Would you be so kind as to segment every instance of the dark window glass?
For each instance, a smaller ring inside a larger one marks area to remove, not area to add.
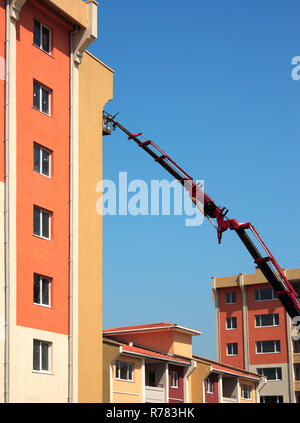
[[[38,83],[34,82],[33,85],[33,104],[34,108],[38,109],[39,111],[40,107],[40,85]]]
[[[42,213],[42,236],[46,238],[49,238],[49,213],[48,213],[44,211]]]
[[[47,89],[43,88],[42,89],[42,111],[47,114],[49,114],[49,91]]]
[[[48,150],[42,149],[42,173],[45,175],[49,176],[49,164],[50,154]]]
[[[47,28],[43,26],[42,29],[42,48],[45,52],[50,53],[50,32]]]
[[[40,172],[40,147],[38,145],[34,144],[34,169],[36,172]]]
[[[48,278],[44,278],[43,276],[42,281],[42,304],[45,305],[49,305],[50,303],[49,294],[49,290],[50,280]]]
[[[40,370],[40,342],[36,340],[34,340],[33,349],[33,369],[36,370]]]
[[[45,342],[43,342],[41,343],[42,353],[42,370],[48,371],[49,369],[49,353],[48,355],[49,349],[49,344]]]
[[[40,23],[38,21],[34,20],[34,36],[33,41],[36,46],[40,47]]]
[[[36,235],[40,235],[40,209],[38,207],[34,206],[34,223],[33,221],[34,229],[34,234]]]
[[[40,279],[39,275],[34,274],[34,295],[33,299],[34,303],[40,304]]]

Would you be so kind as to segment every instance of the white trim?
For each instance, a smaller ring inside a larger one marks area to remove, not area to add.
[[[140,394],[138,393],[134,393],[119,391],[113,391],[113,393],[122,394],[136,396],[140,396]]]
[[[115,330],[105,330],[103,331],[104,335],[120,333],[135,332],[145,331],[149,331],[165,329],[178,329],[190,332],[199,335],[203,333],[200,331],[184,327],[185,326],[178,325],[174,324],[176,325],[163,326],[151,327],[147,328],[143,327],[141,328],[127,329]]]
[[[170,402],[169,401],[169,374],[168,361],[166,364],[165,376],[166,380],[165,385],[165,395],[166,403]]]
[[[147,354],[130,351],[126,350],[123,350],[123,354],[135,355],[149,358],[154,359],[170,362],[170,363],[175,364],[189,366],[190,364],[190,363],[178,361],[172,360],[172,358],[167,358],[159,357],[151,355],[147,355]]]
[[[142,359],[142,402],[145,403],[146,397],[146,386],[145,369],[145,359]]]

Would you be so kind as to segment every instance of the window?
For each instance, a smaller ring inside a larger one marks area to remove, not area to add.
[[[212,394],[214,393],[213,386],[214,388],[213,379],[214,378],[209,377],[206,380],[206,392]]]
[[[227,355],[237,355],[238,353],[238,344],[236,343],[228,343],[227,345],[226,343],[227,351]]]
[[[279,314],[275,314],[256,315],[255,318],[255,326],[258,327],[274,326],[278,326],[279,324]]]
[[[260,402],[263,403],[283,403],[283,396],[261,396],[260,398]]]
[[[230,330],[231,329],[236,329],[237,327],[237,319],[236,317],[232,317],[230,318],[226,318],[226,329]]]
[[[171,388],[178,388],[178,372],[176,371],[172,371],[170,372],[171,378],[171,385],[170,383]]]
[[[257,373],[261,375],[266,377],[268,381],[273,381],[282,380],[282,370],[279,366],[278,368],[259,368],[257,369]]]
[[[51,152],[48,150],[35,143],[34,144],[34,171],[43,175],[50,177],[51,159]]]
[[[241,395],[242,399],[246,399],[251,400],[251,386],[249,385],[241,384]]]
[[[33,41],[34,45],[35,45],[47,53],[50,54],[51,48],[51,31],[44,25],[35,19],[34,20]]]
[[[34,234],[38,236],[46,239],[50,239],[50,220],[51,214],[50,212],[40,208],[36,206],[34,206],[34,215],[33,220]]]
[[[257,341],[256,344],[256,351],[258,354],[267,353],[279,353],[280,351],[280,340],[273,340],[271,341]]]
[[[236,293],[235,291],[231,291],[226,293],[226,304],[232,304],[236,303]]]
[[[255,289],[254,296],[255,301],[261,301],[272,300],[277,299],[277,298],[272,288],[266,288],[264,289]]]
[[[33,107],[38,110],[48,115],[50,115],[50,104],[51,92],[50,90],[39,83],[35,81],[33,83]]]
[[[33,370],[41,372],[49,372],[50,370],[50,349],[52,344],[48,342],[33,339]]]
[[[34,286],[33,301],[34,303],[39,305],[50,306],[50,304],[51,298],[50,300],[51,279],[47,277],[36,274],[34,274]]]
[[[116,378],[118,379],[132,381],[133,379],[133,364],[131,363],[129,363],[117,361],[116,364]]]

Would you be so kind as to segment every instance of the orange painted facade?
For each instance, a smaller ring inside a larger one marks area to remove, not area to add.
[[[3,141],[5,137],[4,130],[4,120],[5,122],[4,115],[5,111],[4,107],[5,103],[5,25],[0,24],[0,29],[0,137],[1,141],[0,146],[0,182],[4,182],[4,171],[5,173],[4,164],[4,143]],[[0,0],[0,22],[5,24],[5,0]]]
[[[288,353],[286,329],[286,313],[279,300],[260,301],[262,302],[254,301],[254,290],[257,289],[268,288],[268,284],[260,284],[247,287],[248,305],[248,315],[249,353],[250,365],[259,364],[266,364],[270,363],[270,358],[272,363],[288,363]],[[256,354],[256,341],[262,341],[275,340],[280,340],[280,352],[268,354]],[[279,326],[261,327],[255,327],[255,315],[274,314],[279,313]]]
[[[64,334],[68,334],[68,293],[69,221],[69,89],[69,71],[70,67],[69,50],[69,33],[72,29],[72,25],[67,25],[64,20],[35,0],[29,0],[23,7],[17,27],[17,146],[18,153],[17,158],[17,324],[23,326]],[[34,272],[51,278],[51,307],[45,307],[33,304],[33,278]],[[51,212],[51,231],[50,240],[46,240],[33,235],[33,210],[34,204]],[[34,141],[51,151],[51,173],[50,178],[33,171],[33,147]],[[33,83],[34,79],[51,90],[51,111],[49,116],[33,108]],[[37,19],[51,30],[51,54],[47,54],[33,44],[33,18]]]
[[[239,368],[244,368],[244,356],[243,333],[243,328],[242,321],[243,317],[242,312],[242,295],[240,290],[235,287],[231,288],[226,290],[222,290],[220,293],[220,334],[222,341],[220,348],[221,359],[220,360],[221,362],[228,363]],[[227,355],[227,343],[238,343],[238,355]],[[226,329],[226,318],[236,317],[237,323],[237,329]],[[236,292],[236,303],[232,304],[226,304],[226,292]]]

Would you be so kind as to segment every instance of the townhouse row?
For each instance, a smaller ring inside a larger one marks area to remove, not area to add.
[[[192,354],[192,337],[200,335],[200,331],[181,326],[173,323],[164,322],[153,324],[121,327],[104,330],[103,335],[103,402],[110,403],[207,403],[255,403],[260,401],[260,391],[266,383],[266,378],[258,374],[240,369]]]

